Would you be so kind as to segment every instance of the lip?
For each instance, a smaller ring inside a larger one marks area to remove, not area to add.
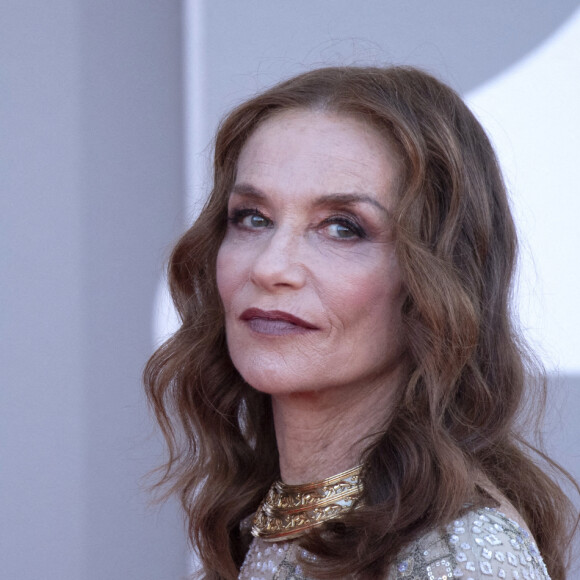
[[[318,327],[290,313],[278,310],[270,310],[266,311],[258,308],[249,308],[240,315],[240,319],[249,323],[250,327],[255,331],[264,334],[270,334],[279,335],[300,332],[307,330],[318,330]]]

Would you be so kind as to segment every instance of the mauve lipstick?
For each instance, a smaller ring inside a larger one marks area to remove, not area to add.
[[[251,329],[257,333],[278,336],[290,334],[297,334],[319,329],[317,327],[302,319],[284,311],[274,310],[265,311],[257,308],[251,308],[246,310],[240,315],[240,319],[246,322]]]

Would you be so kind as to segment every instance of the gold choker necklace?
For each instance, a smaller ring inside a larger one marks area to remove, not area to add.
[[[356,500],[360,498],[362,491],[360,475],[363,466],[358,466],[319,482],[299,485],[287,485],[280,481],[275,481],[253,518],[252,534],[267,541],[288,540],[302,535],[310,529],[338,516],[351,509]]]

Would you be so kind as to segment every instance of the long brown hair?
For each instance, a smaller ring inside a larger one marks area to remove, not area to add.
[[[236,579],[250,539],[240,531],[240,522],[255,511],[272,481],[279,476],[278,457],[269,397],[247,386],[231,362],[226,345],[223,312],[216,285],[216,256],[225,232],[228,200],[241,148],[258,125],[272,115],[290,109],[320,110],[357,117],[382,131],[401,159],[400,189],[394,214],[398,258],[407,294],[402,314],[411,369],[390,422],[364,453],[364,505],[340,520],[323,526],[302,540],[302,545],[319,558],[305,566],[317,578],[335,578],[350,574],[380,578],[404,545],[421,534],[456,517],[468,502],[476,506],[494,501],[474,482],[481,473],[515,506],[532,531],[553,580],[565,579],[567,543],[575,524],[574,509],[557,484],[529,458],[532,449],[515,429],[519,410],[528,397],[533,369],[510,313],[511,285],[517,250],[516,235],[501,174],[492,147],[483,129],[456,93],[427,73],[405,67],[379,68],[339,67],[311,71],[284,82],[239,106],[222,122],[215,143],[214,188],[200,216],[175,247],[169,263],[169,280],[173,299],[182,321],[181,327],[151,358],[145,370],[146,390],[170,450],[160,484],[180,497],[188,519],[190,540],[199,552],[206,578]]]

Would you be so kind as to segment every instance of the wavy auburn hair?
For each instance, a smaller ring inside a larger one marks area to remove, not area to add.
[[[283,111],[304,109],[357,117],[382,132],[400,159],[400,185],[393,214],[398,259],[407,296],[402,312],[410,369],[399,394],[397,408],[385,429],[366,449],[363,468],[364,496],[361,508],[315,530],[300,541],[318,559],[304,563],[307,572],[318,578],[357,577],[382,578],[400,550],[417,536],[458,516],[466,505],[493,505],[493,499],[476,483],[482,474],[517,508],[534,535],[553,580],[565,579],[567,549],[575,524],[574,510],[559,486],[530,459],[531,448],[518,433],[516,419],[532,385],[530,367],[510,312],[511,286],[517,248],[516,235],[500,170],[491,144],[479,123],[454,91],[426,73],[407,67],[377,68],[341,67],[315,70],[290,79],[245,102],[227,116],[218,130],[215,146],[214,188],[200,216],[175,246],[169,262],[169,284],[182,323],[180,329],[152,355],[145,370],[146,390],[170,450],[160,483],[168,494],[177,493],[186,512],[190,539],[198,551],[207,579],[235,579],[250,542],[239,523],[255,511],[279,470],[270,398],[247,385],[231,363],[226,344],[223,311],[216,285],[216,257],[227,226],[227,205],[241,149],[258,124]],[[558,467],[541,453],[546,467]],[[534,413],[541,414],[542,398]]]

